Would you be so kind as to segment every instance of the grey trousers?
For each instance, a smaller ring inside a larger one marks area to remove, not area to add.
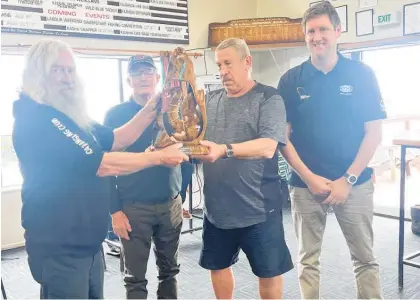
[[[99,251],[97,254],[87,257],[80,257],[62,256],[43,258],[42,259],[28,255],[28,263],[33,277],[41,286],[40,299],[103,299],[104,273],[104,268],[102,255]]]
[[[146,273],[152,239],[154,244],[154,251],[156,262],[158,269],[158,278],[159,282],[158,286],[157,295],[158,299],[177,299],[177,283],[176,276],[179,272],[178,255],[179,240],[182,227],[182,207],[181,198],[179,197],[162,204],[150,205],[135,203],[126,203],[123,207],[123,211],[128,218],[132,229],[130,236],[130,240],[121,239],[124,264],[124,279],[127,299],[146,299],[148,295]]]
[[[373,244],[374,236],[372,227],[373,215],[373,197],[374,187],[372,182],[368,181],[358,186],[353,187],[351,193],[344,204],[332,206],[349,248],[356,280],[357,292],[357,299],[383,299],[379,273],[379,268],[373,253]],[[298,241],[298,274],[301,297],[305,299],[320,299],[320,260],[321,248],[326,222],[328,206],[321,204],[321,200],[315,200],[309,190],[305,188],[293,188],[291,193],[292,201],[292,212],[295,230]],[[339,269],[336,276],[339,276]]]

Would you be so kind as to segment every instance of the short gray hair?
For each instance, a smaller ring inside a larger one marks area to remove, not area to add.
[[[239,55],[241,60],[245,59],[246,57],[250,56],[250,51],[248,46],[245,40],[237,38],[229,38],[224,40],[217,46],[216,51],[228,48],[234,48]]]
[[[45,80],[49,73],[53,64],[57,59],[61,51],[68,51],[73,53],[70,47],[66,44],[57,40],[42,40],[31,47],[26,54],[21,86],[21,91],[32,98],[34,100],[41,103],[45,95]]]
[[[308,9],[306,11],[303,17],[302,24],[304,33],[306,30],[306,23],[310,20],[317,17],[321,16],[326,15],[328,16],[335,30],[340,24],[341,26],[341,21],[337,12],[334,6],[328,1],[325,0],[312,6]]]

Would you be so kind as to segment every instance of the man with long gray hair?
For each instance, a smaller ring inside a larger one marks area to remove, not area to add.
[[[211,278],[215,294],[218,299],[233,299],[234,279],[231,266],[237,262],[240,249],[246,253],[253,272],[259,278],[259,292],[262,299],[281,299],[283,286],[282,275],[293,268],[290,253],[285,241],[282,214],[283,201],[287,199],[288,191],[284,189],[278,171],[278,149],[284,146],[286,141],[286,120],[284,102],[275,89],[254,81],[251,76],[252,60],[248,46],[243,40],[233,38],[221,42],[215,52],[216,60],[224,88],[209,93],[206,99],[208,123],[204,144],[209,147],[210,154],[196,157],[204,161],[203,169],[205,180],[204,191],[205,201],[204,206],[203,245],[199,264],[204,268],[211,270]]]
[[[292,214],[299,247],[298,260],[298,270],[301,295],[303,299],[320,299],[320,258],[322,242],[329,208],[333,209],[350,251],[357,288],[357,298],[362,299],[375,299],[382,298],[379,269],[373,250],[373,197],[374,187],[371,179],[372,171],[367,166],[381,140],[381,120],[387,117],[383,107],[381,93],[373,71],[366,65],[359,61],[347,59],[337,51],[337,41],[341,33],[340,17],[330,2],[324,1],[309,8],[303,18],[303,27],[306,42],[311,54],[309,59],[284,74],[278,85],[278,91],[285,101],[290,139],[282,150],[284,156],[294,170],[291,177],[292,193]]]
[[[114,152],[124,149],[133,143],[151,123],[155,116],[156,96],[126,124],[113,130],[93,122],[86,112],[83,90],[77,72],[73,53],[67,45],[58,41],[42,41],[31,47],[27,54],[19,99],[14,103],[13,112],[15,120],[13,131],[13,143],[20,165],[23,177],[22,196],[22,226],[24,227],[29,266],[34,279],[41,285],[41,298],[59,299],[66,298],[103,298],[104,267],[100,252],[102,244],[107,233],[111,188],[107,176],[124,175],[157,165],[176,166],[189,158],[179,150],[180,145],[175,145],[159,151],[144,153],[130,153]]]

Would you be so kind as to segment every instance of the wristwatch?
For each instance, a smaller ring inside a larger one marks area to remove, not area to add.
[[[226,157],[228,158],[233,157],[233,152],[232,145],[230,144],[226,144],[227,149],[226,153]]]
[[[356,175],[350,174],[346,172],[344,176],[344,177],[347,181],[349,184],[353,185],[357,182],[358,178]]]

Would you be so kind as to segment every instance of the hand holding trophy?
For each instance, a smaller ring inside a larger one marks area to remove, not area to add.
[[[203,155],[208,154],[208,148],[199,142],[203,140],[206,129],[207,121],[204,91],[197,89],[195,80],[194,67],[192,62],[183,49],[179,47],[171,52],[161,52],[161,62],[163,70],[163,89],[156,108],[157,118],[155,126],[156,134],[153,143],[153,147],[157,149],[162,148],[178,143],[183,143],[182,151],[188,155]]]

